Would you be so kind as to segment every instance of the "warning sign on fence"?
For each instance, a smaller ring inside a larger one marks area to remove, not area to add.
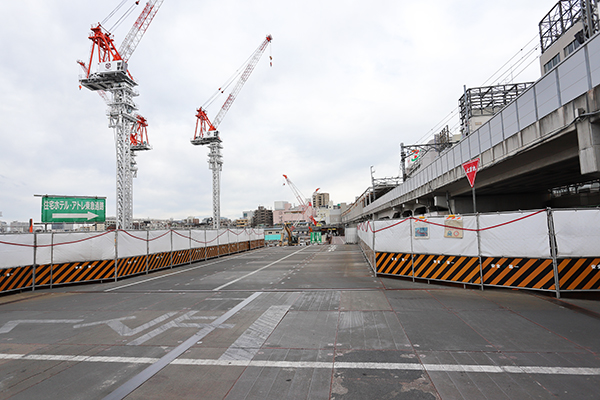
[[[428,239],[429,237],[429,224],[426,223],[426,219],[419,217],[419,219],[415,220],[414,229],[414,237],[417,239]]]
[[[463,222],[462,217],[455,215],[450,215],[446,217],[444,227],[444,237],[448,238],[452,238],[463,239]]]

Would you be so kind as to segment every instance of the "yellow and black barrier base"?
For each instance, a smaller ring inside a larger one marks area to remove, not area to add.
[[[148,273],[152,271],[173,267],[254,249],[264,247],[264,239],[245,242],[168,252],[163,252],[137,256],[107,260],[38,265],[34,268],[32,265],[19,267],[0,269],[0,294],[17,290],[66,284],[110,280]]]
[[[600,258],[570,258],[568,259],[559,259],[558,262],[559,279],[560,289],[565,291],[584,290],[600,290]]]
[[[477,285],[550,291],[581,291],[600,290],[600,258],[580,258],[558,259],[556,272],[552,258],[483,257],[481,259],[481,266],[479,257],[379,252],[376,255],[376,271],[377,275],[424,279],[436,281]],[[560,285],[556,286],[556,274]]]

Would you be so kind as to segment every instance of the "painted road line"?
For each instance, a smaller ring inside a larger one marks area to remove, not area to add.
[[[261,292],[256,292],[214,321],[208,326],[203,328],[198,332],[154,363],[125,383],[103,399],[110,400],[116,399],[121,400],[133,392],[136,388],[140,386],[165,367],[171,363],[182,354],[207,335],[217,328],[244,307],[263,293]]]
[[[229,260],[240,258],[249,255],[246,253],[241,255],[233,257],[230,257],[209,263],[200,265],[195,267],[193,267],[163,275],[124,285],[104,290],[104,292],[109,292],[121,289],[139,284],[167,277],[205,267],[223,262]]]
[[[245,360],[196,359],[174,359],[170,364],[174,365],[191,366],[248,367],[334,369],[352,369],[363,370],[367,369],[386,370],[401,370],[405,371],[418,370],[432,372],[451,372],[490,373],[529,374],[558,375],[600,376],[600,368],[582,367],[558,367],[524,366],[473,365],[455,364],[435,364],[401,363],[355,362],[327,362],[293,361]],[[0,353],[0,360],[52,361],[71,362],[145,364],[154,364],[160,360],[159,358],[142,357],[80,356],[70,355],[18,354]]]
[[[0,334],[7,333],[14,329],[17,325],[22,324],[51,324],[64,323],[71,324],[81,322],[84,320],[82,319],[57,319],[55,320],[49,319],[47,320],[13,320],[6,323],[0,328]]]
[[[291,307],[290,304],[286,306],[272,306],[259,317],[221,356],[218,360],[251,360],[261,348],[269,336],[277,326]]]
[[[218,291],[245,278],[263,270],[288,258],[302,251],[308,247],[305,247],[301,249],[282,258],[278,260],[245,275],[232,281],[213,289],[213,291]]]

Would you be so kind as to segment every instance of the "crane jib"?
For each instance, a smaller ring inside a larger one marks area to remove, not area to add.
[[[272,36],[268,35],[258,48],[252,55],[249,62],[237,83],[231,93],[228,97],[213,121],[214,128],[218,128],[222,120],[234,101],[257,64],[267,46],[272,40]]]

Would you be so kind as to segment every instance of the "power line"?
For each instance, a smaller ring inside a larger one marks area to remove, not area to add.
[[[533,42],[537,39],[537,35],[531,39],[517,52],[485,81],[480,87],[483,87],[490,82],[495,81],[499,83],[506,79],[519,67],[529,60],[529,59],[539,48],[537,44],[532,48],[528,50],[523,55],[522,52]],[[424,141],[434,133],[445,125],[457,114],[459,107],[457,106],[451,111],[439,122],[420,138],[418,142]],[[513,80],[527,69],[539,57],[535,56],[519,72],[511,76],[511,80]],[[459,125],[458,121],[450,130],[454,130]],[[519,55],[522,56],[513,63],[509,64]],[[510,64],[510,66],[505,70],[503,69]],[[496,79],[495,77],[500,73],[500,74]]]

